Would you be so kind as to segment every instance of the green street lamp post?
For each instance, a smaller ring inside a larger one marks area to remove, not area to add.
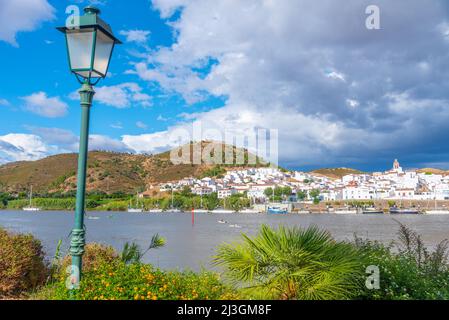
[[[115,37],[110,26],[99,17],[100,10],[91,6],[84,8],[84,15],[80,16],[78,25],[56,28],[65,34],[69,63],[71,71],[82,85],[80,92],[80,97],[82,113],[78,164],[77,187],[75,219],[75,224],[71,234],[70,253],[72,257],[71,278],[70,276],[71,288],[77,288],[81,279],[82,263],[82,257],[84,253],[85,241],[85,228],[84,224],[85,206],[86,172],[88,152],[90,112],[90,110],[95,92],[93,88],[100,80],[106,77],[115,44],[121,44],[121,41]]]

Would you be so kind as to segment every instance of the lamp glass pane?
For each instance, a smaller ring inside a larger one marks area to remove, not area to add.
[[[111,54],[114,44],[114,39],[112,39],[104,33],[98,29],[97,34],[97,38],[96,43],[95,54],[94,69],[101,74],[106,75],[108,68],[110,60]]]
[[[91,69],[91,62],[93,42],[94,29],[86,29],[82,30],[67,31],[67,43],[69,52],[70,62],[72,70],[77,69]]]

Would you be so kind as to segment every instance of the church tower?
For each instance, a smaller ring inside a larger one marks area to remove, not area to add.
[[[395,159],[394,163],[393,164],[393,170],[396,170],[400,169],[400,164],[398,160],[399,159]]]

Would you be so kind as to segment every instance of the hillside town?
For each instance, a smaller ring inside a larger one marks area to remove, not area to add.
[[[415,170],[404,170],[396,159],[391,170],[364,174],[348,174],[336,180],[317,173],[293,172],[285,172],[276,168],[251,168],[234,171],[229,171],[220,178],[207,177],[202,179],[187,178],[174,182],[161,184],[157,187],[160,192],[166,192],[179,191],[186,187],[190,188],[194,194],[203,196],[217,193],[219,199],[226,198],[236,194],[244,194],[255,203],[264,203],[270,199],[266,189],[273,190],[278,187],[289,187],[292,191],[292,195],[285,195],[291,201],[298,201],[299,192],[304,200],[312,200],[311,191],[319,192],[319,199],[323,201],[374,200],[449,200],[449,175],[426,172],[421,173]],[[140,197],[150,196],[150,190],[141,194]]]

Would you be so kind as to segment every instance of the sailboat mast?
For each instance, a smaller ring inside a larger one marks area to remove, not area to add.
[[[202,210],[203,206],[203,194],[201,190],[201,204],[200,205]]]
[[[33,191],[33,186],[31,185],[30,191],[29,204],[31,208],[32,202],[32,191],[33,193],[32,189]]]
[[[436,191],[436,187],[434,187],[434,192],[435,206],[435,211],[437,208],[437,202]]]

